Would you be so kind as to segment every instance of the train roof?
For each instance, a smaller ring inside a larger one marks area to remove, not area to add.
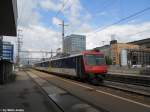
[[[80,53],[68,56],[56,58],[55,59],[47,60],[36,63],[34,64],[43,63],[44,62],[56,60],[69,58],[79,56],[81,56],[85,54],[102,54],[104,53],[94,50],[85,50],[87,51],[83,51]]]
[[[51,60],[43,60],[45,61],[40,61],[36,63],[33,64],[36,64],[46,62]]]
[[[76,54],[68,56],[58,58],[54,59],[51,60],[56,60],[69,58],[79,56],[84,55],[80,53],[78,54]]]
[[[82,53],[78,54],[67,56],[58,58],[58,57],[50,60],[46,60],[35,63],[36,64],[45,62],[53,60],[65,59],[68,58],[79,56],[83,55],[81,54]]]
[[[79,56],[86,54],[104,54],[102,52],[95,50],[85,50],[87,51],[83,51],[80,53],[76,54],[64,57],[53,59],[51,60],[56,60],[69,58]]]

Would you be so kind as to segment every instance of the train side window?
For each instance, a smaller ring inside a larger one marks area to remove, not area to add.
[[[53,67],[55,67],[55,62],[53,60]]]
[[[67,68],[67,61],[68,60],[64,59],[64,68]]]
[[[51,67],[53,67],[53,61],[50,62]]]
[[[56,68],[58,68],[59,64],[59,60],[56,60]]]
[[[60,58],[59,63],[59,68],[61,68],[61,64],[62,60]]]
[[[68,68],[72,68],[72,60],[73,59],[69,58],[68,63]]]
[[[58,60],[55,61],[56,65],[56,68],[58,68]]]
[[[73,64],[73,68],[76,68],[76,57],[73,57],[72,60]]]
[[[72,68],[72,60],[73,59],[69,58],[68,63],[68,68]]]
[[[64,68],[65,68],[65,59],[62,59],[62,62],[61,67]]]
[[[53,64],[54,62],[54,67],[56,67],[56,61],[54,59],[54,61]]]
[[[61,68],[61,66],[62,60],[60,58],[58,67]]]
[[[68,65],[65,67],[70,68],[71,64],[70,59],[71,58],[66,59],[67,63],[66,65]]]
[[[70,68],[75,68],[75,64],[74,57],[70,58]]]
[[[52,64],[51,61],[49,62],[51,67]]]
[[[53,60],[52,64],[53,62],[53,67],[55,67],[55,64]]]

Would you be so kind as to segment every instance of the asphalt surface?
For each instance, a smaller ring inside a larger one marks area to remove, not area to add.
[[[58,77],[48,74],[40,72],[35,71],[31,71],[33,72],[37,75],[44,79],[49,81],[51,83],[67,91],[73,95],[76,96],[92,105],[98,107],[101,111],[112,112],[150,112],[150,103],[148,102],[145,103],[136,101],[136,100],[128,98],[127,98],[123,96],[127,96],[122,94],[121,95],[117,95],[112,92],[108,92],[98,89],[93,88],[88,86],[68,80]],[[136,99],[136,97],[134,98]]]
[[[57,106],[51,101],[50,101],[48,96],[44,94],[43,90],[39,88],[35,82],[24,72],[18,72],[16,81],[8,83],[9,84],[4,85],[0,85],[0,112],[9,112],[7,111],[16,112],[16,111],[19,112],[61,112]],[[19,110],[14,110],[17,109]]]

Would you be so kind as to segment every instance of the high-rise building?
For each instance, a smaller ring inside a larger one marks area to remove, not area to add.
[[[86,50],[86,36],[82,35],[79,35],[73,34],[69,36],[66,36],[63,41],[63,52],[69,54],[75,54],[80,52],[81,51]]]
[[[13,54],[14,46],[9,42],[4,42],[4,41],[0,43],[1,49],[1,54],[0,52],[1,59],[11,61],[13,61]]]

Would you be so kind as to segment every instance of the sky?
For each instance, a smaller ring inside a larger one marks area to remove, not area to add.
[[[61,26],[58,24],[61,24],[63,19],[68,26],[65,27],[65,35],[76,34],[86,35],[86,39],[87,49],[91,49],[95,47],[102,46],[104,40],[104,44],[109,44],[112,35],[120,42],[127,42],[147,38],[149,38],[150,32],[150,9],[134,17],[115,25],[105,28],[113,23],[118,21],[121,19],[133,14],[150,6],[150,0],[17,0],[18,10],[18,19],[17,28],[22,30],[21,35],[23,35],[23,41],[22,50],[30,50],[28,51],[37,50],[56,51],[56,49],[61,47]],[[16,43],[16,37],[12,38],[6,37],[5,39]],[[141,31],[143,33],[137,33]],[[103,30],[101,29],[106,28]]]

